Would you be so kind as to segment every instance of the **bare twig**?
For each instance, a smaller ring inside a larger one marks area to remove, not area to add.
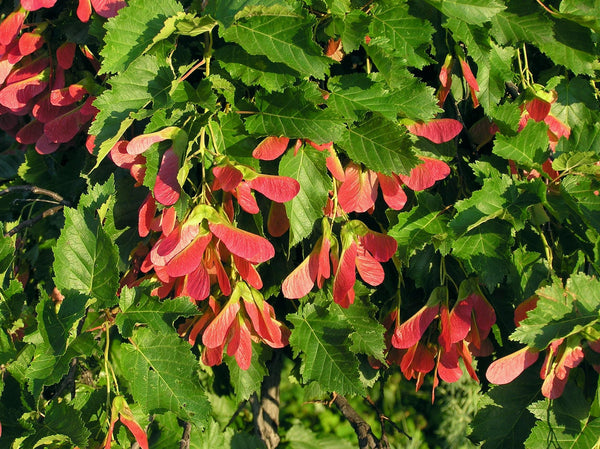
[[[397,431],[404,435],[410,440],[413,438],[409,435],[386,415],[380,410],[371,398],[368,395],[365,399],[365,403],[366,402],[375,410],[379,417],[382,431],[382,438],[385,433],[385,429],[384,424],[387,420]]]
[[[63,204],[56,206],[46,210],[39,214],[27,220],[22,221],[16,226],[6,233],[4,235],[9,237],[19,232],[23,229],[27,227],[31,226],[37,222],[45,218],[53,215],[58,212],[64,208]]]
[[[238,406],[236,410],[226,425],[225,428],[226,429],[232,424],[235,419],[243,409],[246,405],[248,402],[248,400],[243,400]]]
[[[27,191],[35,194],[44,195],[52,198],[61,204],[68,205],[69,203],[65,201],[63,197],[57,193],[52,191],[35,186],[29,185],[19,185],[15,186],[12,186],[0,191],[0,196],[16,191]]]
[[[389,445],[384,434],[380,440],[374,435],[370,426],[356,411],[349,403],[344,396],[338,395],[334,395],[333,402],[338,408],[344,416],[350,423],[354,429],[357,435],[360,449],[389,449]]]

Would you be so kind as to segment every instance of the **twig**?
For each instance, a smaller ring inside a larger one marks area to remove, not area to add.
[[[183,428],[184,428],[183,432],[182,437],[180,440],[179,449],[189,449],[190,444],[191,428],[191,423],[187,421],[183,422]]]
[[[236,410],[226,425],[224,429],[224,430],[228,428],[243,409],[246,405],[248,401],[249,400],[243,400],[238,406]]]
[[[338,395],[336,394],[332,401],[338,408],[344,416],[350,423],[357,434],[359,446],[360,449],[389,449],[389,445],[384,434],[380,440],[374,435],[370,426],[356,411],[349,403],[344,396]]]
[[[384,422],[386,421],[390,423],[397,431],[404,435],[410,440],[413,438],[405,432],[402,428],[381,411],[368,395],[365,400],[376,412],[378,415],[380,420],[382,431],[382,438],[385,433]]]
[[[518,87],[513,83],[509,81],[507,81],[506,83],[505,81],[506,90],[513,100],[517,98],[520,95]]]
[[[69,203],[65,201],[63,197],[57,193],[52,191],[35,186],[29,185],[20,185],[16,186],[12,186],[0,191],[0,196],[10,193],[14,191],[20,191],[18,190],[27,191],[36,194],[48,196],[52,198],[58,202],[64,205],[69,205]]]
[[[46,210],[39,214],[27,220],[23,221],[9,231],[5,233],[5,236],[9,237],[19,232],[23,229],[30,226],[43,219],[55,214],[64,208],[63,204],[56,206]]]

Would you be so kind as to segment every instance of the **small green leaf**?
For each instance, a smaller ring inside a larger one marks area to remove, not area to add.
[[[569,205],[588,226],[592,227],[598,232],[600,232],[600,182],[595,179],[578,175],[571,175],[565,177],[560,186],[561,191],[564,195]]]
[[[198,381],[196,371],[197,361],[191,352],[191,347],[184,341],[177,337],[175,331],[168,333],[157,333],[150,329],[142,328],[134,331],[133,336],[130,340],[131,344],[121,345],[123,366],[128,368],[121,374],[130,382],[133,398],[148,412],[172,411],[180,418],[199,426],[207,424],[210,412],[210,406]]]
[[[291,150],[282,157],[279,167],[279,175],[286,176],[296,179],[300,185],[300,191],[293,199],[285,204],[290,226],[289,246],[292,247],[310,235],[315,222],[323,216],[323,209],[326,204],[329,192],[333,182],[327,173],[325,161],[327,154],[316,150],[309,146],[305,145],[298,150],[298,154],[294,156]]]
[[[316,381],[327,391],[334,391],[341,395],[352,394],[364,394],[365,390],[359,378],[358,365],[358,360],[349,350],[346,344],[349,335],[352,331],[348,324],[335,320],[327,310],[311,305],[306,305],[301,312],[287,315],[288,320],[294,325],[290,338],[290,344],[296,357],[301,354],[302,361],[301,370],[302,377],[305,383]]]
[[[397,124],[379,115],[375,115],[356,126],[349,127],[339,141],[339,145],[353,161],[365,164],[366,167],[374,171],[390,175],[392,173],[408,175],[412,169],[419,164],[419,159],[412,153],[410,140],[406,131]]]
[[[55,355],[64,355],[69,337],[74,330],[74,325],[84,316],[87,300],[88,298],[83,294],[72,291],[63,291],[62,293],[65,297],[61,303],[57,313],[55,303],[43,292],[42,299],[36,308],[38,315],[38,327],[45,343],[51,347]]]
[[[501,1],[497,0],[426,0],[433,6],[448,17],[462,20],[470,24],[481,25],[490,21],[493,17],[506,8]]]
[[[263,379],[268,373],[265,364],[264,355],[265,349],[264,345],[253,345],[252,350],[252,357],[250,367],[246,370],[242,370],[237,363],[234,357],[225,356],[224,359],[229,369],[230,379],[234,389],[235,393],[236,402],[240,403],[250,398],[253,393],[260,392]]]

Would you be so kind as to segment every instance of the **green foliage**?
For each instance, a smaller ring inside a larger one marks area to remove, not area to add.
[[[129,447],[145,433],[151,448],[267,447],[260,434],[261,420],[278,422],[282,448],[356,447],[357,428],[369,428],[391,447],[593,447],[600,438],[598,374],[600,330],[600,25],[598,0],[426,0],[267,0],[200,1],[95,1],[90,19],[70,1],[26,13],[23,25],[8,22],[19,1],[0,6],[0,372],[1,447],[70,449],[80,447]],[[361,418],[333,407],[334,394],[345,396]],[[278,404],[279,416],[264,416],[266,403]],[[37,34],[44,40],[40,48],[25,48]],[[280,375],[281,381],[268,392],[263,387]]]

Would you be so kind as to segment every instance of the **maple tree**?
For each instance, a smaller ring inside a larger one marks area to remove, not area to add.
[[[209,1],[190,0],[17,0],[0,4],[0,150],[0,446],[15,448],[304,447],[593,447],[600,439],[600,192],[600,23],[597,0],[426,0],[262,0]]]

